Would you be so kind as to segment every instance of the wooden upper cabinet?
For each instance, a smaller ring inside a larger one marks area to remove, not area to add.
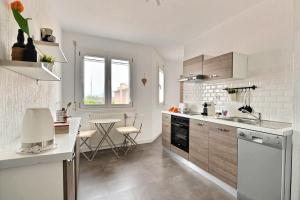
[[[238,144],[237,133],[237,129],[234,127],[223,125],[211,123],[209,125],[209,171],[210,173],[231,186],[235,188],[237,187],[237,150]]]
[[[198,120],[191,119],[190,121],[189,144],[189,160],[196,165],[202,169],[206,171],[208,171],[209,165],[209,132],[207,123],[202,121]]]
[[[168,149],[172,148],[171,147],[171,115],[167,114],[162,114],[162,142],[163,146],[167,148]]]
[[[203,65],[203,73],[207,78],[208,80],[227,79],[231,78],[238,79],[246,78],[247,74],[247,66],[248,60],[246,55],[239,54],[231,52],[220,56],[214,57],[210,59],[204,60]]]
[[[183,74],[184,76],[197,75],[201,74],[202,76],[203,71],[203,67],[204,55],[200,55],[200,56],[195,57],[184,61],[183,64]]]

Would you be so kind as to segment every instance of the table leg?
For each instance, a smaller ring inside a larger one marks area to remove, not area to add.
[[[92,157],[91,160],[93,160],[101,146],[105,139],[106,142],[107,141],[108,144],[111,148],[117,158],[119,158],[119,156],[115,149],[116,147],[112,140],[109,136],[109,134],[112,128],[114,127],[115,123],[112,123],[108,126],[110,127],[106,130],[103,126],[102,124],[95,124],[96,127],[98,132],[103,136],[99,143],[98,144]]]
[[[109,135],[110,132],[112,128],[115,124],[116,123],[112,123],[111,126],[111,128],[106,131],[106,135],[105,139],[111,148],[111,149],[114,153],[117,158],[119,158],[118,152],[114,149],[116,149],[116,146],[113,141]],[[105,132],[105,130],[103,126],[102,125],[101,123],[100,125],[101,127],[104,132]],[[107,139],[108,137],[108,141]]]
[[[95,124],[96,128],[97,128],[97,132],[101,135],[102,135],[102,137],[95,150],[91,158],[91,162],[93,160],[98,152],[98,151],[100,148],[106,137],[106,136],[112,128],[113,126],[113,124],[110,124],[109,128],[106,131],[105,128],[103,132],[98,125],[99,124]]]

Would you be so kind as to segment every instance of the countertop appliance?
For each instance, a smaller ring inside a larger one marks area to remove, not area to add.
[[[171,122],[171,144],[186,152],[189,152],[189,120],[188,118],[180,117],[172,115]]]
[[[50,110],[47,108],[28,108],[24,116],[23,121],[23,130],[21,140],[22,144],[22,148],[31,148],[35,146],[40,146],[41,148],[45,148],[54,145],[55,130],[54,129],[54,123]]]
[[[204,116],[214,116],[216,114],[215,111],[215,104],[212,102],[205,102],[203,105],[203,112],[201,114]]]
[[[238,129],[238,184],[237,188],[238,192],[238,200],[290,200],[291,171],[291,162],[292,140],[292,136],[281,136],[243,129]]]

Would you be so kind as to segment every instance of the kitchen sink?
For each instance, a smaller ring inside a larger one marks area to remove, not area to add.
[[[245,124],[256,125],[260,123],[257,119],[244,118],[240,117],[226,117],[224,118],[218,118],[220,119],[228,121],[243,123]]]

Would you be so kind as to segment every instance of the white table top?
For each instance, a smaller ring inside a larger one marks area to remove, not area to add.
[[[113,118],[109,119],[98,119],[90,120],[89,123],[98,124],[106,124],[117,123],[122,121],[121,119]]]
[[[41,163],[55,162],[72,159],[74,147],[76,140],[77,135],[80,125],[81,118],[70,118],[69,121],[70,125],[68,134],[55,134],[55,143],[57,144],[57,148],[55,149],[38,154],[20,154],[16,153],[21,144],[20,137],[11,143],[4,146],[5,147],[0,147],[0,169],[23,166],[33,165]]]

